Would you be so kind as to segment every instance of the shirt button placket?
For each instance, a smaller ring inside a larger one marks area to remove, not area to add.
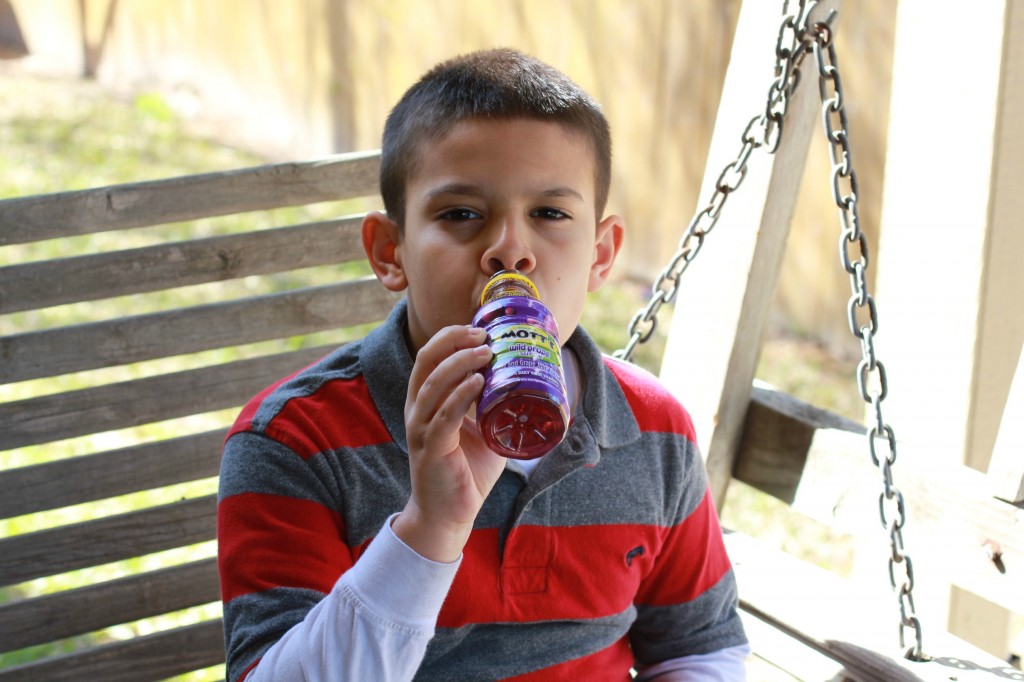
[[[548,520],[548,496],[543,494],[538,498],[527,502],[517,524],[511,531],[505,545],[501,571],[502,591],[507,595],[543,593],[547,591],[548,572],[553,555],[553,545]]]

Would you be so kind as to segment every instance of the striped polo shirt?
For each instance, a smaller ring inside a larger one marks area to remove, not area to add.
[[[637,367],[605,357],[581,328],[567,343],[579,360],[583,394],[565,440],[544,458],[529,478],[507,467],[482,507],[416,680],[464,680],[629,679],[630,667],[744,644],[746,640],[736,609],[736,587],[688,413],[652,376]],[[357,561],[389,516],[403,508],[411,492],[403,407],[413,362],[404,341],[407,308],[402,301],[379,329],[261,392],[241,412],[225,443],[219,506],[219,556],[230,681],[236,679],[330,592],[340,575]]]

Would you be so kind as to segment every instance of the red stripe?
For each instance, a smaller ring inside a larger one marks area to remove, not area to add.
[[[261,391],[255,396],[244,406],[228,434],[228,438],[237,433],[251,429],[252,420],[259,409],[263,401],[275,390],[280,386],[304,370],[299,370],[294,373],[274,383]]]
[[[709,490],[700,504],[687,519],[668,534],[663,550],[671,560],[659,562],[656,569],[644,583],[636,599],[637,603],[656,606],[684,603],[693,600],[718,583],[732,566],[725,548],[722,533],[711,495]]]
[[[352,379],[327,382],[311,395],[290,399],[272,419],[263,431],[268,436],[287,446],[304,459],[325,451],[347,447],[355,448],[386,443],[392,440],[372,400],[364,377],[359,376]],[[251,428],[253,419],[261,404],[282,381],[265,390],[244,408],[230,434]]]
[[[636,524],[558,527],[522,526],[515,528],[506,539],[504,559],[499,555],[498,532],[492,529],[474,531],[464,551],[463,561],[450,593],[459,597],[445,602],[437,626],[458,627],[473,623],[500,622],[531,622],[558,619],[586,619],[608,617],[622,612],[635,602],[662,604],[688,602],[716,583],[729,565],[719,536],[717,544],[709,536],[718,524],[711,525],[706,500],[690,518],[675,528]],[[710,541],[712,556],[693,551]]]
[[[690,602],[715,585],[731,567],[710,494],[706,494],[698,508],[679,525],[669,528],[639,524],[574,526],[566,527],[519,526],[506,538],[504,558],[499,553],[498,532],[494,529],[474,531],[464,551],[464,558],[450,594],[459,596],[445,602],[437,626],[454,627],[483,622],[530,622],[557,619],[588,619],[617,615],[634,603],[666,605]]]
[[[218,551],[221,579],[222,598],[226,602],[238,596],[282,586],[306,588],[328,593],[343,571],[353,566],[353,554],[343,541],[344,533],[343,522],[338,514],[317,503],[267,494],[247,493],[228,497],[220,503],[218,510]]]
[[[604,362],[616,378],[629,404],[641,431],[679,434],[696,443],[695,430],[690,416],[674,396],[653,375],[634,365],[606,357]]]
[[[570,680],[592,680],[613,681],[618,680],[627,681],[631,679],[630,669],[633,664],[633,655],[627,639],[624,637],[613,645],[599,652],[540,670],[506,679],[506,682],[542,682]]]
[[[364,378],[360,376],[350,380],[328,382],[312,395],[289,401],[267,428],[267,435],[281,441],[305,458],[327,450],[348,447],[355,448],[391,442],[391,438],[376,408]]]

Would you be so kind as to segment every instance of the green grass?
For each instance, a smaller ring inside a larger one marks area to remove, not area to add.
[[[115,99],[91,82],[54,81],[6,75],[0,77],[0,147],[5,151],[0,157],[0,198],[77,189],[252,165],[262,161],[259,155],[226,146],[213,140],[189,134],[185,123],[177,118],[158,94],[143,94],[131,99]]]

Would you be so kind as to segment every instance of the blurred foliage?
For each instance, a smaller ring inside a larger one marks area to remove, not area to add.
[[[130,99],[115,99],[92,83],[44,80],[4,74],[0,79],[0,146],[4,151],[0,158],[0,198],[70,190],[254,165],[263,160],[257,155],[226,146],[214,140],[185,134],[184,125],[159,94],[149,93]]]

